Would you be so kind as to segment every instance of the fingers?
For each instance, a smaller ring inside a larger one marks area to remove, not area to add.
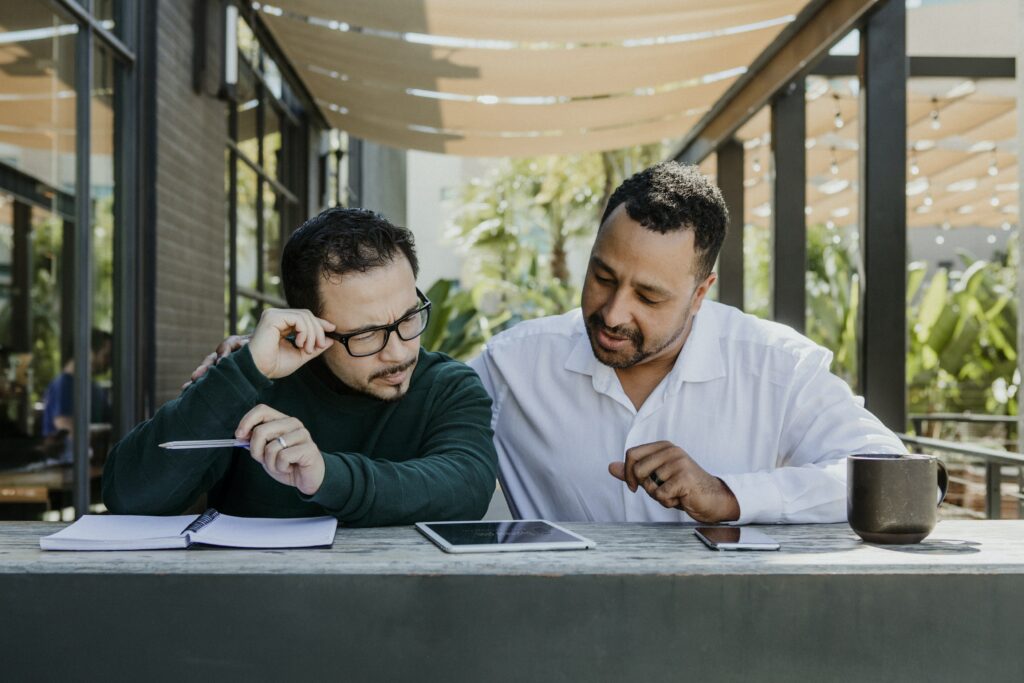
[[[263,450],[263,465],[267,470],[284,474],[290,470],[291,466],[300,460],[304,451],[302,447],[311,440],[308,432],[298,422],[299,428],[279,435],[267,442]]]
[[[625,481],[630,490],[635,492],[642,482],[635,472],[635,469],[638,463],[651,455],[660,451],[667,447],[672,447],[671,443],[664,441],[660,441],[633,447],[627,450],[625,456],[624,468],[625,472]]]
[[[616,461],[609,464],[608,469],[610,474],[621,481],[626,481],[625,466],[623,462]]]
[[[250,336],[232,335],[227,338],[218,345],[213,355],[216,362],[224,358],[249,343]]]
[[[240,421],[235,431],[235,438],[252,440],[252,432],[255,427],[262,423],[283,418],[288,416],[264,404],[259,404],[246,413]]]

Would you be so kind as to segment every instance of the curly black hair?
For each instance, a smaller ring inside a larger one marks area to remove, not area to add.
[[[281,270],[286,300],[291,308],[307,309],[318,315],[323,311],[319,295],[319,285],[322,279],[341,276],[351,272],[363,272],[392,263],[397,253],[404,255],[411,265],[414,275],[418,274],[418,263],[413,235],[408,229],[394,225],[381,215],[369,210],[353,208],[330,208],[309,219],[291,235],[283,250]]]
[[[629,217],[643,226],[663,234],[670,231],[692,229],[695,233],[695,246],[698,257],[696,274],[699,282],[708,277],[712,271],[726,234],[729,219],[728,211],[719,189],[706,178],[696,166],[683,165],[673,161],[665,161],[637,173],[623,182],[612,194],[601,220],[602,226],[619,204],[624,204]]]

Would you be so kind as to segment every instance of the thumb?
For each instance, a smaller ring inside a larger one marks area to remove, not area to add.
[[[616,461],[609,464],[608,469],[610,474],[614,477],[622,481],[626,481],[625,472],[625,464],[621,461]]]

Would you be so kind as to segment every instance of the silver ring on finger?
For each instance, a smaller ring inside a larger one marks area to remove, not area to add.
[[[282,436],[280,436],[276,438],[276,440],[280,445],[282,449],[286,449],[287,445],[285,441]]]

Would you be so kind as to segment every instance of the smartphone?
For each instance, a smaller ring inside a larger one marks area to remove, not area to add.
[[[777,550],[781,547],[773,538],[756,529],[748,527],[724,527],[699,527],[695,529],[695,533],[700,540],[710,548],[716,550]]]

